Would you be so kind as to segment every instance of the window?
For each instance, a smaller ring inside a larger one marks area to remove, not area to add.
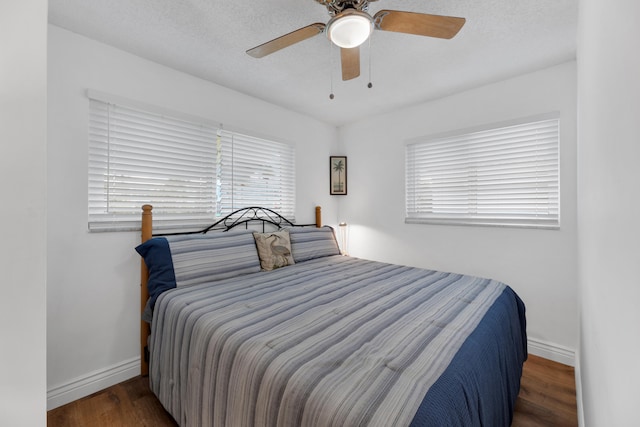
[[[291,145],[274,142],[237,133],[223,131],[219,133],[221,137],[221,159],[218,163],[220,170],[217,205],[219,214],[223,215],[231,212],[236,209],[252,206],[268,207],[288,218],[293,218],[295,209],[295,187],[294,150]]]
[[[166,112],[146,106],[139,107],[113,102],[106,96],[91,92],[89,134],[89,229],[93,231],[131,230],[139,227],[142,204],[148,203],[154,205],[154,222],[160,229],[180,225],[204,226],[240,207],[261,206],[276,210],[289,218],[293,218],[295,203],[295,150],[292,145],[244,135],[220,129],[217,125],[193,117],[184,117],[179,113]]]
[[[406,144],[406,223],[430,223],[555,228],[559,228],[559,119],[554,115],[485,130],[434,138],[421,138]]]

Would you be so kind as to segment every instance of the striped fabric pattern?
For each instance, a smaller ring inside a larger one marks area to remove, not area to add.
[[[207,282],[260,271],[260,264],[252,231],[245,230],[235,232],[217,233],[209,235],[180,235],[167,237],[173,263],[177,287]]]
[[[333,228],[326,226],[319,228],[292,227],[287,229],[289,231],[293,258],[296,263],[305,261],[316,258],[340,254],[340,250],[338,246]]]
[[[182,426],[408,426],[428,390],[446,368],[464,341],[474,330],[491,305],[507,286],[492,280],[331,255],[275,270],[194,286],[182,287],[166,292],[159,297],[152,327],[150,385],[164,406]]]

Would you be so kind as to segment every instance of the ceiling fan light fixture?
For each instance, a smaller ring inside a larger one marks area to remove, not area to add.
[[[342,48],[353,48],[359,46],[367,40],[373,30],[373,20],[367,13],[355,10],[345,10],[331,19],[327,25],[327,35],[331,42]]]

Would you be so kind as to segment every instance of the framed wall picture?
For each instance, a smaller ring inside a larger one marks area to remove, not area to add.
[[[347,195],[347,156],[330,156],[330,195]]]

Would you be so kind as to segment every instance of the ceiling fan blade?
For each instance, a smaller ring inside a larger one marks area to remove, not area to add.
[[[360,50],[358,46],[353,48],[341,48],[342,81],[350,80],[356,78],[360,75]]]
[[[455,36],[466,22],[465,18],[425,14],[410,12],[390,10],[381,10],[375,14],[374,19],[376,29],[395,32],[440,38],[446,39],[450,39]]]
[[[299,29],[250,49],[245,52],[254,58],[260,58],[297,43],[312,37],[323,32],[325,27],[325,23],[315,23]]]

